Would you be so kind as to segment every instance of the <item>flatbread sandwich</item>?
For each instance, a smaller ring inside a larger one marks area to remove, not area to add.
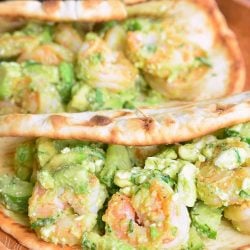
[[[0,117],[1,152],[0,179],[1,221],[0,228],[14,237],[22,244],[30,249],[183,249],[225,249],[248,249],[250,241],[249,229],[250,177],[250,122],[250,91],[222,99],[199,102],[169,103],[165,108],[136,110],[102,111],[71,114],[67,113],[53,114],[11,114]]]
[[[116,0],[104,1],[97,0],[93,1],[34,1],[0,1],[0,114],[17,113],[35,113],[78,112],[89,110],[102,110],[127,108],[132,109],[140,107],[159,105],[170,100],[201,100],[225,96],[241,91],[244,85],[245,74],[243,60],[235,37],[226,24],[214,1],[181,0],[175,1],[120,1]]]

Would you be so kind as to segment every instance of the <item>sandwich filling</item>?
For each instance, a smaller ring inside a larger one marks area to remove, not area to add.
[[[69,140],[57,140],[45,138],[41,138],[24,142],[17,146],[12,163],[6,173],[0,175],[0,201],[5,208],[17,214],[21,214],[28,219],[30,228],[34,230],[38,237],[48,242],[64,245],[81,245],[83,249],[180,249],[192,250],[197,249],[205,249],[205,243],[207,239],[216,240],[219,233],[219,227],[222,221],[228,220],[233,228],[243,234],[250,234],[249,228],[250,190],[250,123],[243,123],[185,143],[169,145],[137,147],[133,146],[109,145],[98,143]]]
[[[37,113],[76,112],[82,111],[126,108],[133,109],[137,107],[159,105],[170,99],[192,99],[191,92],[195,88],[199,91],[199,84],[213,68],[213,64],[210,59],[208,50],[202,45],[197,42],[193,42],[187,39],[187,31],[185,25],[176,21],[176,17],[160,14],[153,16],[131,17],[123,21],[114,21],[96,24],[47,23],[29,22],[13,31],[0,34],[0,114],[15,113]]]

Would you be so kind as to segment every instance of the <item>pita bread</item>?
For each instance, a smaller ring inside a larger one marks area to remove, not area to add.
[[[170,89],[167,95],[170,99],[173,96],[178,99],[183,99],[183,92],[186,100],[201,100],[221,97],[242,91],[245,83],[245,68],[243,59],[236,39],[234,35],[228,27],[224,18],[220,12],[216,3],[214,0],[183,0],[173,1],[161,0],[157,1],[133,0],[125,0],[124,2],[116,0],[110,0],[106,1],[98,0],[83,0],[79,1],[71,0],[64,1],[60,0],[52,1],[47,0],[42,2],[37,0],[21,1],[16,0],[14,1],[0,1],[0,17],[5,17],[12,18],[12,24],[15,17],[22,17],[30,19],[38,19],[46,21],[75,21],[98,22],[110,20],[123,19],[129,16],[144,15],[150,15],[153,9],[159,9],[159,13],[168,14],[171,18],[175,16],[175,21],[179,24],[185,27],[185,39],[202,47],[208,54],[211,62],[214,67],[210,68],[206,74],[192,86],[182,85],[184,89],[180,89],[180,96],[175,96],[172,92],[181,85],[173,85]],[[4,26],[8,26],[5,20]]]
[[[170,102],[163,107],[159,107],[156,109],[127,110],[72,113],[44,114],[38,114],[34,115],[26,114],[16,114],[4,115],[0,117],[0,136],[48,137],[53,138],[71,138],[83,140],[100,141],[106,143],[130,145],[145,145],[168,144],[185,141],[211,133],[219,129],[250,120],[250,92],[245,92],[222,99],[217,99],[198,102]]]
[[[217,129],[244,121],[250,120],[250,92],[246,92],[235,96],[224,99],[197,103],[179,103],[177,102],[169,103],[166,108],[157,110],[151,110],[147,109],[135,112],[130,111],[130,113],[126,111],[116,111],[109,112],[107,117],[101,116],[98,117],[96,113],[69,114],[65,114],[70,121],[74,121],[76,125],[83,126],[78,122],[83,122],[93,126],[91,133],[96,129],[99,131],[99,126],[106,126],[105,124],[111,117],[115,120],[113,126],[125,123],[125,128],[127,123],[137,124],[137,122],[144,119],[150,114],[147,118],[161,124],[163,133],[170,133],[166,130],[172,131],[171,121],[175,121],[180,124],[176,126],[175,134],[180,133],[184,130],[185,123],[190,126],[192,122],[198,122],[197,126],[189,127],[189,134],[194,133],[193,138],[197,137],[197,130],[207,133]],[[42,241],[36,235],[28,226],[26,222],[11,213],[0,205],[0,228],[5,232],[15,238],[8,243],[13,250],[17,243],[14,239],[24,246],[30,249],[37,250],[43,249],[48,250],[69,250],[80,249],[80,247],[63,247]],[[206,250],[228,250],[237,249],[245,250],[250,249],[250,245],[246,246],[250,241],[250,236],[241,234],[233,229],[228,222],[223,221],[219,229],[217,241],[211,240],[205,240]],[[24,141],[30,140],[30,138],[20,137],[0,137],[0,173],[5,173],[12,170],[13,158],[13,154],[18,144]],[[24,136],[32,136],[26,133],[33,126],[39,132],[35,135],[54,135],[46,133],[46,130],[50,130],[51,126],[46,125],[53,115],[49,116],[39,115],[19,115],[16,120],[16,127],[28,128],[24,132]],[[4,116],[0,123],[0,131],[6,131],[1,135],[12,135],[11,131],[6,130],[7,126],[5,122],[13,127],[15,123],[14,115],[12,116]],[[209,131],[204,132],[202,129],[205,124],[206,129],[210,123],[213,128]],[[69,133],[65,135],[62,134],[55,136],[61,138],[72,138]],[[126,134],[129,138],[135,135],[133,128],[130,135],[127,130]],[[67,131],[65,123],[63,131]],[[87,117],[92,117],[89,121]],[[85,139],[82,135],[80,139]],[[20,132],[19,136],[23,135]],[[180,140],[180,137],[175,140]],[[180,105],[180,109],[177,105]],[[201,119],[198,119],[199,115]]]
[[[33,19],[38,19],[48,21],[84,21],[93,22],[104,21],[112,19],[118,19],[125,18],[126,14],[125,5],[121,1],[113,0],[101,1],[103,0],[79,0],[81,1],[69,0],[64,1],[62,0],[49,0],[43,1],[33,0],[23,1],[16,0],[12,1],[0,1],[0,16],[19,17],[23,17]]]

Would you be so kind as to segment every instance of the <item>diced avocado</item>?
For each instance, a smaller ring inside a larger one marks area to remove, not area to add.
[[[246,160],[248,156],[248,152],[243,148],[237,147],[231,147],[231,148],[224,150],[214,159],[214,165],[217,167],[224,169],[230,169],[228,170],[234,169],[241,166]]]
[[[250,122],[245,123],[239,124],[225,130],[226,135],[232,137],[240,137],[245,141],[250,144]]]
[[[40,40],[42,43],[51,42],[52,40],[52,26],[48,25],[45,25],[41,23],[35,22],[30,22],[20,31],[27,35],[32,36],[37,36],[39,35]]]
[[[22,64],[23,70],[24,75],[30,77],[33,83],[34,82],[50,83],[54,84],[59,82],[59,72],[57,67],[56,66],[48,65],[44,65],[39,63],[31,62],[27,62]]]
[[[87,85],[82,85],[81,87],[77,86],[71,90],[76,93],[74,94],[68,106],[68,109],[71,110],[83,111],[87,110],[89,106],[89,102],[88,98],[89,94],[91,91],[91,87],[90,87]],[[79,88],[77,91],[76,88]]]
[[[77,146],[75,147],[69,148],[71,147],[66,147],[62,149],[60,154],[58,154],[54,155],[51,159],[43,168],[49,171],[54,171],[60,168],[65,166],[69,166],[73,164],[81,164],[85,166],[85,168],[91,171],[96,172],[104,163],[104,152],[102,149],[89,146]]]
[[[32,225],[30,225],[32,229],[35,229],[51,225],[55,223],[55,218],[51,217],[47,218],[40,218],[35,221],[30,224]]]
[[[30,180],[31,175],[32,175],[34,163],[35,161],[35,146],[34,142],[26,142],[19,145],[16,150],[15,157],[15,169],[17,177],[18,177],[22,180]]]
[[[11,97],[13,93],[14,89],[13,89],[15,84],[21,77],[22,76],[21,69],[20,65],[18,63],[10,62],[2,62],[0,65],[0,100],[5,100]]]
[[[211,239],[216,239],[217,235],[217,231],[221,221],[222,213],[222,209],[218,208],[210,207],[201,202],[197,202],[191,211],[191,216],[192,224],[201,235],[207,237]]]
[[[97,233],[91,232],[89,233],[84,233],[82,240],[82,248],[88,250],[108,250],[113,249],[118,250],[135,250],[135,248],[134,247],[119,239],[112,235],[109,235],[107,234],[103,236],[98,235]]]
[[[51,174],[48,172],[50,171],[42,170],[38,172],[37,177],[37,181],[39,181],[42,186],[46,189],[51,189],[55,187],[55,181]]]
[[[23,102],[27,104],[22,107],[28,111],[26,112],[34,112],[32,109],[34,105],[36,108],[35,112],[39,113],[48,113],[59,112],[63,111],[63,107],[61,102],[61,98],[56,88],[56,84],[60,81],[58,67],[49,65],[44,65],[37,63],[31,62],[27,62],[22,65],[23,69],[23,75],[30,79],[30,83],[27,90],[34,94],[35,100]]]
[[[186,145],[181,145],[178,149],[178,153],[181,159],[186,160],[192,162],[194,162],[198,160],[198,155],[199,157],[200,152],[199,148],[195,147],[195,145],[193,144],[184,144]]]
[[[123,107],[124,102],[122,93],[116,94],[118,93],[113,93],[104,88],[100,89],[96,88],[98,89],[93,89],[89,94],[88,99],[91,110],[102,110],[107,109],[105,110],[114,109],[118,109]]]
[[[26,213],[28,209],[28,200],[31,195],[32,195],[33,186],[30,182],[23,181],[16,177],[7,175],[4,175],[0,177],[0,201],[5,205],[7,209],[17,212],[24,213]]]
[[[205,249],[204,243],[203,242],[196,230],[195,227],[191,226],[189,233],[189,239],[187,248],[184,249],[189,250],[201,250]]]
[[[88,157],[87,156],[81,148],[79,151],[72,150],[68,148],[68,150],[65,150],[65,153],[58,154],[54,155],[51,159],[44,167],[44,169],[51,171],[57,170],[58,169],[64,166],[66,166],[74,164],[81,164],[83,160],[84,160]]]
[[[66,166],[56,171],[53,175],[54,181],[55,179],[55,184],[59,186],[66,186],[72,188],[76,194],[86,193],[88,190],[89,178],[89,174],[85,167],[80,165],[73,165],[71,166]]]
[[[62,62],[59,66],[60,81],[57,85],[57,87],[58,91],[61,96],[63,103],[68,103],[70,100],[71,94],[71,90],[74,83],[74,70],[73,65],[72,63]]]
[[[105,165],[100,174],[100,180],[110,188],[113,184],[113,179],[116,171],[119,170],[128,170],[132,168],[132,164],[131,164],[128,151],[126,147],[125,146],[117,145],[109,145],[107,151]]]
[[[193,207],[195,203],[197,198],[196,183],[196,176],[198,172],[196,166],[190,163],[189,163],[185,165],[184,165],[178,175],[178,179],[177,188],[178,192],[180,195],[185,205],[189,207]]]
[[[53,140],[45,138],[39,138],[37,141],[37,156],[39,163],[40,167],[46,166],[45,165],[46,163],[50,161],[52,157],[58,153],[58,152],[54,145]]]

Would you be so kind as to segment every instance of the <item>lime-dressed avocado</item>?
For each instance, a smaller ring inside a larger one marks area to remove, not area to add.
[[[66,147],[59,153],[53,156],[49,162],[43,168],[50,171],[54,171],[62,167],[77,164],[81,164],[85,166],[85,168],[91,170],[89,171],[98,172],[104,163],[104,152],[102,149],[98,148],[94,148],[87,146],[75,146],[77,147],[69,148],[71,147]]]
[[[243,140],[250,144],[250,122],[246,122],[248,123],[244,123],[236,125],[225,130],[227,136],[234,137],[239,137]]]
[[[39,63],[33,62],[27,62],[22,64],[23,72],[24,75],[30,77],[32,81],[33,82],[37,82],[50,83],[54,84],[59,82],[59,72],[57,67],[56,66],[48,65],[44,65]]]
[[[15,157],[15,170],[17,177],[18,177],[22,180],[26,180],[24,181],[30,180],[30,178],[32,174],[35,162],[35,150],[36,152],[35,145],[35,144],[32,140],[32,142],[28,142],[20,144],[17,148],[16,150]]]
[[[30,183],[25,181],[23,181],[16,177],[7,175],[4,175],[0,176],[0,200],[6,207],[6,208],[16,212],[25,213],[27,212],[28,206],[28,200],[32,193],[33,187],[34,186]]]
[[[57,88],[61,96],[63,103],[67,103],[70,101],[71,95],[71,90],[73,86],[75,80],[74,77],[74,70],[73,65],[72,63],[62,62],[59,66],[60,81],[57,85]]]
[[[127,149],[125,146],[117,145],[109,145],[107,151],[105,165],[100,174],[100,180],[110,188],[113,184],[113,179],[116,171],[119,170],[130,170],[132,167],[130,160],[129,154]]]
[[[53,142],[53,140],[46,138],[40,138],[36,140],[37,148],[37,156],[39,163],[39,164],[42,168],[54,155],[58,153],[58,151],[55,146]]]
[[[127,250],[135,250],[136,248],[117,238],[111,234],[107,234],[103,236],[98,235],[97,233],[91,232],[89,233],[84,233],[82,240],[82,248],[88,250],[108,250],[112,249]]]
[[[50,42],[52,41],[52,37],[53,27],[52,25],[44,24],[36,22],[29,22],[23,27],[24,28],[20,31],[24,34],[28,36],[38,36],[41,43],[45,43]]]
[[[1,62],[0,65],[0,100],[5,100],[11,97],[13,94],[15,84],[19,81],[22,75],[21,68],[19,64],[14,62]]]
[[[201,202],[197,202],[193,208],[192,207],[191,214],[192,224],[200,234],[204,236],[212,239],[216,239],[217,235],[217,231],[221,221],[222,213],[222,209],[218,208],[215,208],[208,206]]]
[[[191,226],[189,233],[189,237],[188,246],[184,249],[187,250],[201,250],[205,249],[204,243],[203,242],[201,238],[197,232],[195,227],[193,226]]]
[[[189,207],[193,207],[195,203],[197,198],[196,183],[196,176],[198,172],[198,169],[193,164],[189,163],[188,163],[184,165],[178,175],[177,190],[183,200],[184,204]]]

